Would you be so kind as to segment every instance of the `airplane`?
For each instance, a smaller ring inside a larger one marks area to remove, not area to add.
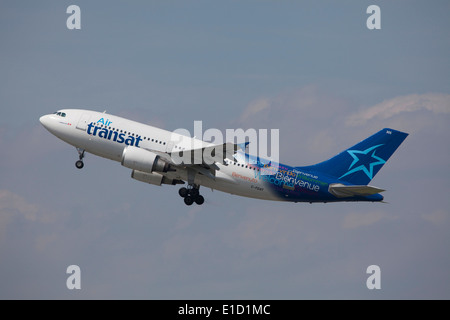
[[[382,202],[384,198],[380,193],[386,191],[368,184],[409,134],[388,128],[383,129],[350,148],[327,160],[314,165],[293,167],[248,154],[245,150],[246,143],[240,144],[227,143],[215,145],[195,138],[185,137],[172,132],[124,118],[96,111],[77,109],[64,109],[40,117],[40,122],[49,132],[77,149],[79,157],[75,164],[78,169],[84,168],[83,158],[86,152],[105,158],[120,162],[124,167],[131,169],[131,178],[154,185],[187,185],[180,188],[178,193],[183,198],[186,205],[203,204],[205,200],[199,191],[201,186],[240,196],[266,200],[315,203],[320,202],[362,201]],[[180,161],[178,155],[191,161]],[[213,150],[218,151],[216,155]]]

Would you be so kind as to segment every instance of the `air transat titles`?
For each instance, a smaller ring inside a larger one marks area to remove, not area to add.
[[[100,137],[109,140],[119,143],[124,143],[130,146],[140,147],[139,144],[142,140],[141,136],[135,135],[137,136],[130,135],[124,132],[120,134],[118,130],[108,129],[105,127],[101,127],[92,123],[88,124],[87,134]]]

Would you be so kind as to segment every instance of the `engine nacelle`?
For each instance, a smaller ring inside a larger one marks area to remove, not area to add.
[[[136,170],[149,173],[156,172],[167,172],[170,168],[170,164],[161,159],[160,156],[150,151],[132,146],[127,146],[123,151],[121,163],[124,166]]]
[[[162,184],[169,184],[174,185],[179,184],[183,184],[185,183],[181,180],[177,180],[169,179],[165,177],[161,174],[156,172],[150,173],[140,171],[136,170],[133,170],[131,176],[132,178],[137,180],[143,182],[160,186]]]

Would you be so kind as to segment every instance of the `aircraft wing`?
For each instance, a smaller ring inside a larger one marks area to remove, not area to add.
[[[234,160],[233,156],[239,148],[245,147],[246,144],[242,144],[224,143],[225,144],[214,145],[201,148],[192,149],[168,153],[149,149],[147,150],[157,154],[164,160],[175,167],[180,166],[185,168],[189,168],[213,180],[216,178],[216,170],[218,170],[217,161],[224,165],[224,161],[226,158]]]
[[[335,184],[330,184],[328,191],[332,194],[339,198],[357,196],[367,196],[385,191],[385,190],[373,186],[365,185],[345,185],[337,183]]]
[[[227,143],[223,143],[225,144],[214,145],[206,147],[186,150],[178,152],[174,152],[170,153],[171,157],[178,160],[180,158],[184,160],[183,166],[201,165],[208,168],[216,162],[219,162],[223,164],[226,158],[233,159],[233,156],[240,147],[240,144]]]

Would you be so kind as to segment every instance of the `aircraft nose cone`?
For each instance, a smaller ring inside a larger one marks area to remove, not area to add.
[[[44,126],[45,126],[46,118],[46,116],[41,116],[39,119],[40,123]]]
[[[46,128],[48,128],[50,123],[49,115],[44,115],[39,118],[40,123]]]

